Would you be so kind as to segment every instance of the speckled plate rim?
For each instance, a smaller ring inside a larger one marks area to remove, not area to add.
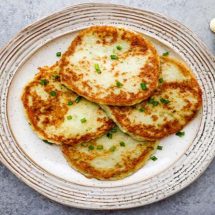
[[[176,21],[155,13],[127,7],[119,5],[95,3],[88,3],[69,7],[61,11],[40,20],[29,26],[23,30],[1,50],[0,59],[0,87],[1,91],[0,98],[0,111],[1,116],[0,125],[0,159],[15,175],[31,187],[51,199],[60,203],[71,206],[80,208],[97,209],[119,209],[135,207],[148,204],[165,198],[177,192],[190,184],[203,173],[212,160],[215,154],[214,140],[215,134],[214,99],[214,88],[215,78],[213,72],[215,69],[215,61],[213,56],[209,52],[203,43],[187,28]],[[187,151],[172,167],[153,178],[149,180],[142,181],[128,186],[108,188],[90,187],[73,184],[55,177],[44,171],[35,164],[24,155],[15,142],[8,126],[6,108],[7,89],[17,69],[22,64],[22,59],[34,52],[37,48],[51,39],[57,36],[59,32],[74,31],[80,28],[86,27],[95,24],[123,25],[147,34],[163,42],[176,51],[195,72],[203,89],[203,117],[199,132],[197,136]],[[25,47],[18,48],[25,43]],[[31,41],[27,40],[31,37]]]

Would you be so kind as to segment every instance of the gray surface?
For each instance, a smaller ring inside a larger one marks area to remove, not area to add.
[[[2,165],[0,165],[0,215],[43,215],[92,214],[125,214],[164,215],[168,214],[187,215],[210,215],[215,214],[215,188],[214,184],[215,178],[215,160],[200,178],[190,186],[177,194],[157,203],[147,206],[129,210],[110,212],[103,212],[83,210],[66,207],[51,201],[42,196],[20,181]],[[147,0],[143,1],[133,0],[112,0],[107,2],[124,4],[161,13],[180,21],[196,33],[215,55],[215,35],[209,31],[208,24],[211,18],[215,17],[215,0]],[[0,48],[21,29],[27,25],[38,19],[64,7],[76,3],[85,1],[65,0],[0,0]]]

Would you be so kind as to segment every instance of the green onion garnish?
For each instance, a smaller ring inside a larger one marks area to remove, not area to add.
[[[110,131],[112,133],[116,133],[117,131],[117,127],[113,127]]]
[[[112,152],[114,152],[116,150],[116,146],[112,146],[109,150]]]
[[[110,55],[110,58],[113,60],[118,60],[118,56],[114,55]]]
[[[52,91],[51,90],[50,95],[54,97],[55,96],[58,94],[54,91]]]
[[[42,141],[47,144],[52,145],[54,144],[44,139]]]
[[[148,88],[146,83],[141,83],[140,85],[142,90],[147,90]]]
[[[49,82],[49,81],[45,79],[41,79],[40,82],[41,85],[46,86]]]
[[[73,102],[72,101],[68,101],[68,106],[74,105],[73,104]]]
[[[152,106],[156,106],[160,103],[152,98],[150,98],[148,102],[148,103],[154,105]]]
[[[121,141],[120,144],[120,146],[125,147],[125,142]]]
[[[162,98],[160,100],[163,104],[167,104],[171,102],[170,101],[166,99]]]
[[[62,56],[61,55],[61,52],[57,52],[56,55],[58,57]]]
[[[67,117],[67,120],[71,120],[72,118],[71,114],[70,116],[69,114]]]
[[[75,100],[76,103],[79,103],[81,99],[81,96],[78,96]]]
[[[155,156],[150,157],[151,160],[156,161],[158,158]]]
[[[123,84],[121,82],[117,81],[116,82],[116,86],[119,88],[123,86]]]
[[[108,132],[106,136],[110,139],[112,139],[112,133]]]
[[[144,108],[140,108],[139,110],[140,112],[144,112],[146,110]]]
[[[86,118],[82,118],[80,121],[82,122],[80,123],[84,123],[87,122]]]
[[[60,76],[58,75],[53,75],[52,78],[53,76],[54,80],[59,80],[60,78]]]
[[[101,74],[101,70],[100,69],[99,64],[95,64],[94,67],[97,73],[100,74]]]
[[[165,56],[168,56],[169,54],[168,50],[167,52],[166,52],[161,55]]]
[[[118,45],[116,46],[117,50],[122,50],[122,46]]]
[[[185,135],[185,132],[183,131],[184,132],[180,131],[176,133],[177,136],[182,137]]]
[[[158,150],[162,150],[163,148],[163,146],[158,145],[157,148]]]
[[[102,150],[103,149],[103,145],[98,145],[97,148],[97,150]]]
[[[88,148],[90,150],[94,150],[94,146],[93,145],[89,145]]]
[[[163,78],[159,78],[159,83],[163,83],[164,82]]]

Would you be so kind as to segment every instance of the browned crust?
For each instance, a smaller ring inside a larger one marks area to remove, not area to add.
[[[74,138],[66,138],[62,135],[50,135],[45,132],[38,124],[40,116],[45,116],[45,119],[43,121],[43,126],[52,125],[56,126],[60,125],[63,121],[64,117],[68,110],[68,106],[66,102],[63,106],[59,101],[59,98],[63,96],[66,100],[70,101],[72,97],[73,99],[78,96],[68,89],[65,93],[64,91],[56,90],[52,84],[47,84],[47,86],[43,86],[45,91],[48,93],[53,90],[58,94],[54,97],[49,96],[47,101],[42,100],[35,92],[33,94],[31,91],[32,87],[37,86],[41,79],[45,79],[50,80],[52,77],[53,73],[49,73],[46,71],[54,69],[57,64],[56,64],[51,67],[38,68],[40,69],[39,73],[35,76],[34,80],[27,84],[23,91],[22,97],[21,97],[27,118],[33,130],[37,133],[40,138],[44,139],[56,144],[66,144],[71,145],[89,141],[98,137],[102,135],[108,131],[113,125],[113,123],[110,119],[106,118],[102,118],[97,120],[103,121],[103,125],[98,128],[96,132],[87,133],[84,135],[78,136]],[[28,101],[29,96],[32,96],[33,100],[33,106],[29,106]],[[46,117],[51,115],[53,118]],[[60,80],[55,80],[58,82]],[[74,105],[76,105],[74,101]]]
[[[202,92],[199,86],[200,85],[196,85],[197,82],[192,82],[192,81],[188,84],[187,82],[181,83],[175,83],[177,82],[170,83],[166,83],[160,86],[154,94],[154,96],[158,95],[167,89],[171,88],[180,89],[181,92],[185,92],[187,91],[192,92],[193,96],[196,97],[198,102],[196,103],[194,108],[192,114],[188,116],[184,116],[184,123],[180,123],[178,120],[168,121],[161,126],[160,128],[156,128],[152,125],[148,126],[149,125],[139,124],[135,124],[129,120],[128,116],[135,107],[109,107],[109,108],[111,112],[112,118],[124,131],[128,132],[132,136],[139,137],[140,139],[151,140],[157,140],[181,130],[188,122],[192,120],[202,105]],[[189,104],[182,110],[185,112],[190,109],[190,104]],[[142,104],[143,108],[146,104],[146,101]],[[163,108],[168,108],[167,106]]]
[[[88,164],[96,157],[100,155],[87,155],[86,153],[78,151],[75,146],[71,147],[64,145],[61,148],[64,155],[68,163],[75,169],[89,178],[95,178],[101,180],[117,180],[122,179],[132,174],[138,170],[145,164],[156,149],[158,142],[149,142],[147,146],[148,147],[142,148],[142,152],[138,158],[134,159],[132,159],[128,153],[126,156],[123,156],[123,169],[121,169],[117,166],[113,168],[107,170],[101,169],[97,169]],[[107,152],[107,157],[108,155],[111,152]],[[137,146],[137,147],[141,147],[141,144]]]
[[[148,98],[152,93],[157,86],[159,75],[159,57],[156,50],[153,45],[139,34],[127,30],[114,27],[110,26],[94,26],[81,31],[78,35],[72,42],[68,49],[62,57],[60,62],[61,72],[61,80],[67,87],[71,89],[78,94],[86,98],[91,101],[101,104],[121,106],[130,106],[138,103]],[[149,48],[152,52],[154,56],[150,57],[148,63],[141,70],[139,77],[142,81],[147,83],[146,78],[149,78],[150,82],[148,85],[148,90],[145,91],[140,89],[137,93],[130,93],[126,91],[121,90],[120,94],[116,94],[112,91],[115,89],[109,89],[110,91],[107,96],[104,96],[104,92],[108,91],[101,86],[97,86],[99,90],[95,93],[92,92],[92,88],[88,82],[85,82],[80,85],[79,81],[82,79],[82,75],[77,75],[77,73],[66,66],[69,64],[67,57],[73,54],[78,44],[81,44],[83,36],[89,32],[94,32],[99,34],[103,40],[102,41],[103,45],[108,43],[104,40],[106,35],[111,35],[112,39],[110,43],[114,42],[117,38],[120,30],[124,31],[122,38],[129,41],[131,45],[131,47],[128,52],[125,53],[125,55],[129,55],[133,53],[134,47],[136,51],[135,54],[144,54]]]

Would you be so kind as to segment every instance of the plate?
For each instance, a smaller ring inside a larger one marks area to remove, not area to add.
[[[215,152],[215,103],[214,97],[215,77],[213,73],[215,69],[215,60],[202,43],[193,33],[184,26],[175,21],[158,14],[150,12],[118,5],[108,4],[91,3],[69,7],[63,10],[34,23],[23,30],[1,50],[0,59],[0,159],[15,175],[35,190],[53,200],[63,204],[75,207],[93,209],[118,209],[135,207],[148,204],[165,198],[177,192],[192,183],[206,168],[213,159]],[[64,52],[79,30],[94,25],[111,25],[125,27],[139,32],[152,41],[160,53],[169,51],[170,55],[182,60],[193,70],[203,90],[203,107],[194,120],[187,125],[184,130],[186,135],[182,138],[172,135],[161,140],[160,144],[164,150],[156,152],[157,162],[149,161],[144,167],[134,174],[122,180],[114,181],[101,181],[94,179],[88,179],[68,166],[58,147],[45,144],[33,133],[24,116],[22,104],[20,98],[23,87],[37,72],[37,68],[46,65],[52,65],[57,61],[56,52]]]

